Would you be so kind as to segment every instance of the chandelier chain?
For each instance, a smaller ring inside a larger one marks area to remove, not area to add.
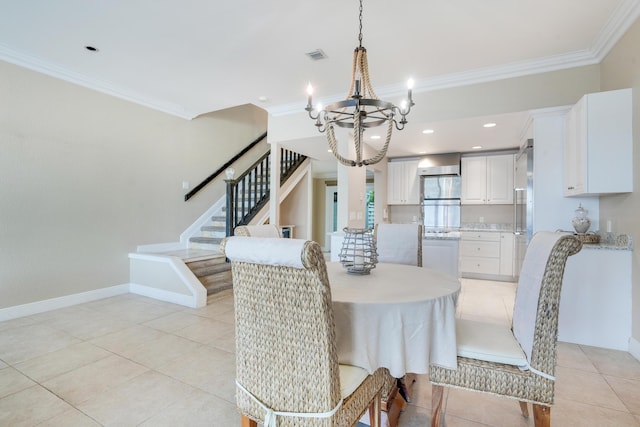
[[[363,25],[362,27],[363,7],[363,0],[360,0],[359,15],[359,47],[362,48],[362,37],[363,39],[362,31]]]

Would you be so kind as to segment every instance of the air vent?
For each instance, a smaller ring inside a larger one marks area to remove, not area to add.
[[[318,60],[326,59],[327,57],[325,53],[320,49],[316,49],[316,50],[306,53],[306,55],[312,59],[317,61]]]

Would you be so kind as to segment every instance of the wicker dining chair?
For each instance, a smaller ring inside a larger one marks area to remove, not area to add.
[[[352,426],[369,410],[371,426],[380,426],[381,391],[388,369],[379,369],[371,375],[365,370],[356,366],[339,365],[336,347],[332,301],[324,257],[318,243],[296,239],[236,237],[223,240],[223,250],[231,262],[233,279],[236,331],[236,399],[244,427],[255,427],[259,421],[268,427],[276,425],[280,427],[307,426],[311,427]]]
[[[422,267],[422,250],[423,228],[422,224],[391,224],[384,223],[375,225],[374,234],[378,256],[378,262],[412,265]]]
[[[270,224],[265,224],[261,225],[249,225],[239,226],[234,229],[234,236],[257,237],[269,237],[278,238],[282,237],[280,230],[276,225]]]
[[[431,365],[429,374],[432,385],[432,427],[439,427],[441,422],[444,387],[448,386],[511,398],[519,401],[522,415],[528,417],[528,401],[533,404],[534,423],[536,427],[550,426],[550,408],[553,403],[557,345],[558,318],[561,288],[567,258],[581,250],[582,244],[575,236],[549,232],[537,232],[528,245],[517,288],[511,329],[504,326],[458,319],[456,327],[458,359],[456,371]]]

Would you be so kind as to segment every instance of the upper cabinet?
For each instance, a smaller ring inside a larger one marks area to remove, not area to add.
[[[565,121],[564,162],[564,181],[563,192],[565,196],[578,196],[633,192],[632,125],[632,97],[631,88],[612,91],[588,94],[581,98],[568,113]]]
[[[389,162],[387,173],[388,178],[387,197],[387,203],[391,205],[394,204],[401,204],[418,205],[420,202],[420,189],[418,173],[419,160],[409,160],[407,161],[397,161]]]
[[[510,154],[502,154],[500,155],[480,156],[462,157],[461,162],[462,193],[461,200],[462,204],[513,204],[514,172],[514,155]]]

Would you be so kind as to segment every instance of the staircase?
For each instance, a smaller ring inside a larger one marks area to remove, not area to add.
[[[270,152],[268,152],[236,180],[227,181],[227,206],[230,206],[230,213],[225,206],[213,214],[209,222],[201,226],[198,234],[189,238],[189,249],[210,253],[205,256],[201,254],[192,260],[184,259],[185,264],[205,287],[208,296],[224,290],[232,288],[231,268],[225,257],[219,252],[219,246],[222,240],[238,225],[248,224],[269,203]],[[283,149],[281,156],[280,178],[281,184],[305,161],[306,157]]]
[[[219,244],[225,236],[226,212],[224,206],[220,212],[211,217],[211,222],[205,225],[200,228],[200,234],[189,239],[189,248],[211,252],[211,255],[206,258],[200,257],[192,261],[186,259],[184,261],[186,265],[194,274],[207,290],[208,296],[232,287],[231,267],[219,250]]]
[[[232,289],[232,284],[231,269],[230,264],[226,262],[226,258],[222,255],[217,255],[206,259],[190,261],[186,261],[185,263],[207,290],[207,296],[211,295],[227,289]]]

